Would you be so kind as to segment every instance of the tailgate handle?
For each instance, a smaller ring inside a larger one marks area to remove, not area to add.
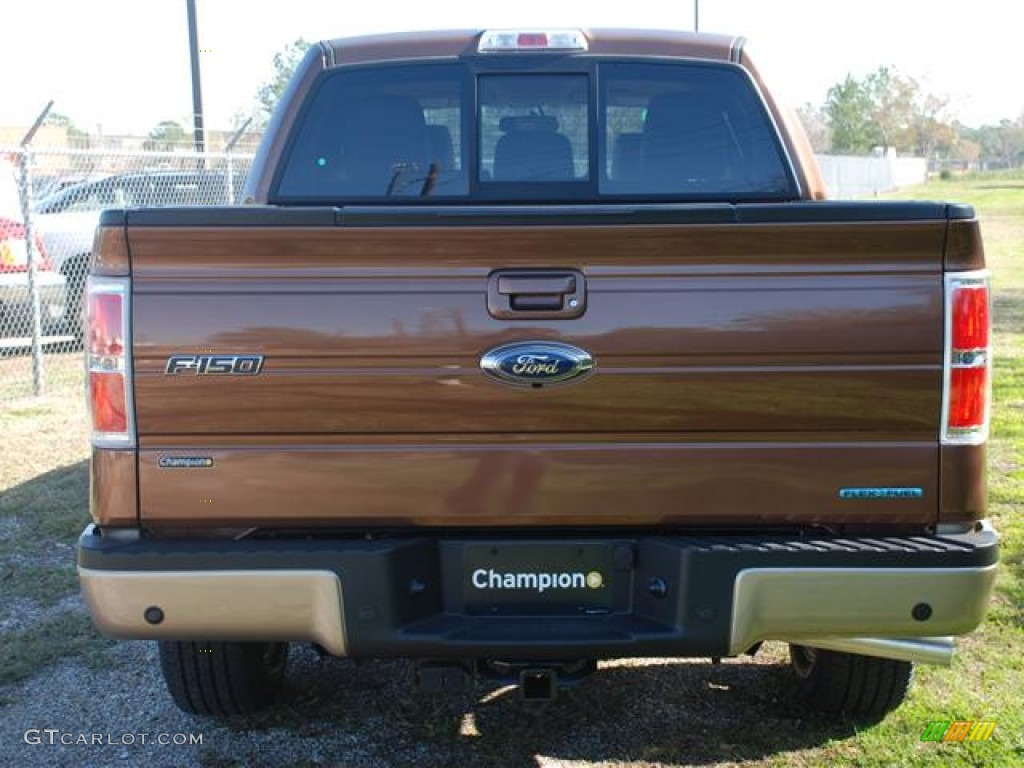
[[[568,319],[581,316],[585,308],[585,279],[578,270],[497,270],[489,276],[487,296],[488,310],[493,317],[500,319]]]
[[[542,276],[498,276],[498,293],[505,295],[527,294],[529,295],[550,294],[564,295],[575,291],[575,277],[571,275],[552,277]]]
[[[556,311],[561,309],[563,301],[561,295],[531,294],[522,294],[520,295],[513,295],[510,299],[510,305],[513,310],[520,311]]]

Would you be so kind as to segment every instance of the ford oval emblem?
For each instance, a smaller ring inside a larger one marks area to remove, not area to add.
[[[567,382],[584,376],[592,372],[595,364],[593,357],[583,349],[559,342],[522,342],[500,346],[485,353],[479,362],[483,371],[503,383],[519,386],[534,387]]]

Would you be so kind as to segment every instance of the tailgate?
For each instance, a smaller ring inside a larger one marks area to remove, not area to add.
[[[148,525],[449,526],[712,524],[723,525],[928,521],[936,519],[942,336],[942,260],[946,223],[943,206],[797,204],[635,212],[485,213],[274,211],[157,211],[128,213],[128,238],[132,261],[135,396],[142,520]],[[586,353],[595,361],[591,374],[553,386],[513,386],[483,372],[480,359],[498,347],[524,342],[560,342]],[[501,276],[537,278],[538,293],[571,276],[584,309],[578,317],[555,316],[524,301],[510,316],[494,311],[495,291]],[[174,355],[263,355],[259,374],[166,373]],[[911,489],[900,498],[850,497],[846,490]]]

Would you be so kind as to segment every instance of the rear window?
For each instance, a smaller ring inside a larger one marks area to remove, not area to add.
[[[471,63],[436,63],[332,70],[321,77],[291,137],[272,201],[340,204],[398,198],[402,203],[452,201],[522,202],[643,200],[774,201],[796,198],[795,185],[775,129],[754,84],[743,70],[731,64],[611,61],[566,57],[566,70],[474,72]]]
[[[378,69],[340,70],[326,74],[314,94],[291,147],[279,185],[279,198],[329,200],[466,196],[469,188],[463,132],[463,115],[467,100],[467,73],[460,64],[387,67]]]
[[[757,94],[742,71],[735,68],[690,65],[608,63],[602,67],[601,89],[602,147],[600,190],[603,194],[698,196],[702,197],[758,195],[775,196],[788,193],[792,187],[775,131]]]

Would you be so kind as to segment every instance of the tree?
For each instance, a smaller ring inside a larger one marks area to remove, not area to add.
[[[164,120],[157,124],[150,132],[147,140],[144,144],[144,148],[148,150],[170,151],[176,147],[186,143],[188,139],[188,134],[181,124],[173,120]]]
[[[70,117],[59,112],[51,110],[47,115],[43,123],[45,125],[50,126],[67,128],[72,125],[72,121]]]
[[[78,128],[70,117],[62,113],[51,111],[44,121],[44,125],[52,126],[65,129],[69,147],[73,149],[86,149],[90,148],[90,138],[87,131]]]
[[[976,131],[964,128],[955,123],[953,127],[957,137],[950,154],[953,158],[961,163],[965,169],[976,168],[981,156],[981,146],[975,139],[967,137],[976,135]]]
[[[309,48],[311,44],[303,38],[299,38],[274,54],[272,62],[272,76],[257,89],[256,98],[258,112],[256,116],[259,123],[265,125],[273,112],[298,64]]]
[[[926,93],[919,101],[918,108],[913,118],[912,128],[916,149],[923,157],[950,156],[958,142],[958,131],[956,122],[949,122],[945,115],[949,99]]]
[[[835,85],[829,90],[824,111],[832,136],[832,147],[837,153],[866,154],[879,147],[884,152],[893,149],[903,152],[913,152],[929,157],[950,153],[958,140],[957,132],[946,116],[949,98],[924,92],[916,80],[888,67],[882,67],[860,80],[849,74],[844,81]]]
[[[796,110],[814,151],[818,153],[826,153],[832,149],[832,133],[828,115],[823,107],[816,107],[808,102]]]
[[[984,156],[988,159],[994,160],[1000,167],[1008,168],[1020,165],[1024,158],[1024,125],[1021,120],[1015,121],[1004,118],[998,125],[990,126],[982,126],[981,131],[981,141]]]
[[[916,81],[883,66],[865,78],[864,86],[871,104],[870,113],[870,120],[876,132],[877,144],[886,152],[890,148],[907,150],[912,148],[913,142],[912,128],[917,110],[917,103],[920,89]]]
[[[871,119],[873,110],[872,97],[866,86],[851,75],[847,75],[845,80],[832,86],[828,92],[824,109],[832,135],[832,150],[838,154],[868,154],[878,143],[879,134]]]

